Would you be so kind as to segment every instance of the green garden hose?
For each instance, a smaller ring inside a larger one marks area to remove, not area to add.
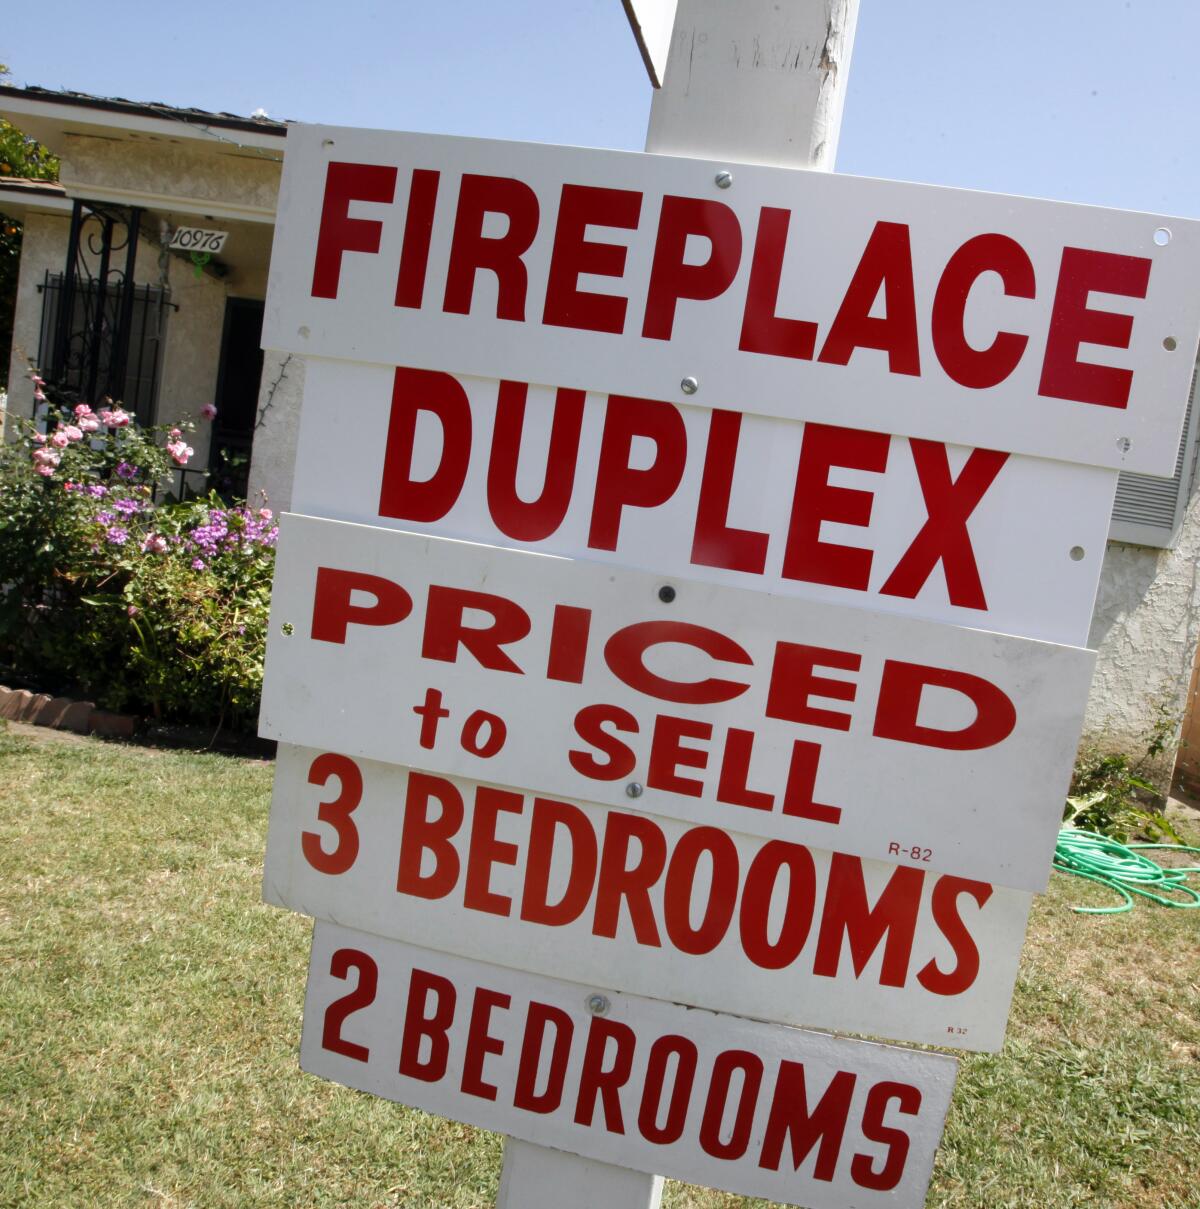
[[[1073,907],[1077,913],[1114,914],[1131,910],[1134,902],[1132,895],[1137,894],[1169,908],[1200,908],[1200,890],[1187,884],[1190,875],[1200,875],[1200,866],[1170,868],[1161,866],[1136,850],[1162,849],[1200,854],[1200,848],[1174,844],[1137,843],[1126,845],[1094,832],[1065,827],[1059,833],[1053,865],[1057,870],[1096,882],[1120,894],[1125,901],[1120,905],[1109,907]],[[1187,896],[1188,902],[1164,897],[1164,893]]]

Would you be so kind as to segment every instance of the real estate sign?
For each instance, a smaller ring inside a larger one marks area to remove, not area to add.
[[[264,344],[301,354],[439,370],[656,400],[688,398],[705,407],[763,414],[1155,474],[1172,473],[1200,325],[1200,223],[1145,214],[827,173],[632,153],[314,126],[293,126],[289,132],[276,236]]]
[[[653,575],[606,565],[314,518],[285,516],[276,571],[260,728],[267,737],[422,768],[656,813],[706,825],[1033,889],[1045,887],[1093,665],[1092,652],[888,615]]]
[[[595,987],[614,987],[654,998],[764,1019],[975,1050],[1000,1048],[1030,902],[1030,894],[926,869],[919,863],[880,862],[644,813],[500,787],[320,750],[280,745],[263,890],[268,902],[372,934]]]
[[[861,1209],[922,1204],[952,1090],[956,1062],[942,1055],[831,1037],[522,974],[320,923],[314,932],[301,1051],[303,1069],[359,1089],[506,1134],[612,1163],[775,1201]]]

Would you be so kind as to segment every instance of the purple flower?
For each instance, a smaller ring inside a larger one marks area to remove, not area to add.
[[[126,543],[129,535],[127,530],[123,527],[114,525],[106,529],[105,534],[106,542],[120,546]]]
[[[142,506],[140,502],[136,500],[127,498],[122,498],[114,501],[112,505],[113,509],[124,517],[128,518],[138,513],[142,510]]]
[[[98,484],[90,484],[85,488],[86,492],[91,498],[98,499],[102,498],[107,495],[108,490],[105,486]]]
[[[136,477],[139,472],[139,468],[125,461],[121,461],[116,468],[116,473],[118,477],[128,480]]]
[[[113,513],[106,511],[101,511],[96,514],[95,520],[101,525],[105,526],[110,525],[114,519]]]
[[[191,565],[193,570],[204,570],[206,566],[203,560],[197,557],[193,559]]]

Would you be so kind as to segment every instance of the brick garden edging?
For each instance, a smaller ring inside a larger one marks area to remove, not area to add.
[[[113,738],[132,738],[141,726],[142,718],[132,715],[120,714],[97,709],[94,703],[0,686],[0,718],[8,720],[69,731],[80,734],[93,734]]]

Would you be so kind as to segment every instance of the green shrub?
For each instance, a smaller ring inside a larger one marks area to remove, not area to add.
[[[1063,819],[1070,826],[1108,836],[1122,843],[1139,838],[1155,841],[1162,839],[1183,843],[1176,830],[1162,813],[1152,808],[1152,801],[1160,796],[1155,785],[1146,779],[1147,767],[1162,754],[1175,731],[1177,721],[1167,706],[1159,705],[1155,723],[1143,737],[1144,751],[1135,759],[1123,752],[1104,752],[1094,745],[1084,745],[1078,754]]]
[[[0,451],[0,656],[12,673],[46,691],[82,693],[105,708],[143,712],[165,720],[246,726],[258,711],[276,529],[270,510],[227,505],[214,495],[191,501],[154,500],[154,486],[193,455],[184,436],[194,425],[140,429],[117,404],[95,411],[82,404],[72,410],[51,408],[47,434],[23,422],[19,438]]]

